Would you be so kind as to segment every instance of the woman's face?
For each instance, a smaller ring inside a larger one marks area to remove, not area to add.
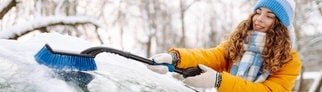
[[[255,11],[256,12],[252,19],[253,25],[252,25],[254,30],[262,32],[266,32],[267,30],[271,28],[276,18],[275,14],[270,10],[267,8],[260,8]]]

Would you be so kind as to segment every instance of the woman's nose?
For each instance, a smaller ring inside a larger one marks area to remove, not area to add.
[[[263,22],[263,15],[259,15],[256,19],[256,21],[261,22]]]

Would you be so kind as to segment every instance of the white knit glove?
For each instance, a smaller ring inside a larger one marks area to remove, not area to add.
[[[200,64],[199,63],[199,68],[204,72],[199,75],[197,75],[193,77],[188,77],[182,81],[188,85],[199,88],[212,88],[217,87],[219,86],[221,81],[221,77],[220,73],[219,73],[216,71],[204,65]]]
[[[166,53],[160,53],[162,54],[158,54],[151,57],[151,58],[155,63],[162,64],[172,64],[172,56],[170,54]],[[169,70],[168,66],[164,65],[147,65],[147,68],[155,72],[162,74],[166,74]]]

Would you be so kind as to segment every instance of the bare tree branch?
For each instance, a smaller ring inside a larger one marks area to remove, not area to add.
[[[184,3],[184,0],[180,0],[180,11],[181,25],[181,31],[182,35],[180,39],[179,46],[180,47],[185,47],[186,45],[185,46],[186,43],[185,38],[186,40],[186,36],[185,33],[186,35],[185,22],[185,14],[186,10],[187,10],[196,2],[200,0],[195,0],[191,3],[186,6]]]
[[[99,35],[98,28],[99,27],[94,28],[96,29],[96,35],[98,39],[100,42],[100,44],[103,44],[104,43],[101,35]]]
[[[7,28],[9,29],[0,32],[0,38],[7,39],[16,39],[23,35],[27,34],[35,30],[42,30],[42,32],[45,26],[45,28],[47,27],[59,25],[68,25],[72,26],[88,24],[93,24],[96,28],[101,27],[101,25],[99,22],[98,24],[96,20],[85,18],[87,17],[74,17],[68,16],[70,17],[65,17],[59,16],[61,17],[52,16],[50,17],[45,17],[37,19],[36,19],[28,24],[24,23],[16,25],[11,28]]]
[[[57,22],[58,23],[54,23],[47,25],[40,26],[33,29],[26,30],[20,34],[16,34],[12,36],[9,38],[7,39],[18,39],[19,37],[34,31],[35,30],[41,30],[41,32],[48,32],[48,30],[46,30],[47,27],[61,25],[74,26],[88,24],[93,24],[91,23],[86,22],[82,23],[71,23]],[[101,42],[102,44],[102,41]]]
[[[195,0],[189,4],[185,7],[183,7],[183,11],[185,11],[189,9],[192,5],[198,1],[201,1],[199,0]]]
[[[318,8],[317,6],[319,13],[320,11],[320,15],[322,15],[322,6],[319,6],[321,2],[322,2],[322,0],[316,0],[316,4],[318,5]]]
[[[180,42],[179,46],[181,47],[185,47],[185,19],[184,21],[185,17],[185,11],[189,8],[185,8],[183,2],[183,0],[180,0],[180,8],[181,12],[180,10],[181,25],[181,31],[182,35],[179,41],[180,41],[179,44]]]
[[[0,7],[0,19],[2,19],[5,14],[12,8],[15,6],[16,6],[17,3],[16,0],[7,0],[7,2],[6,0],[4,4],[8,4],[6,5],[2,5],[4,6],[6,7]]]

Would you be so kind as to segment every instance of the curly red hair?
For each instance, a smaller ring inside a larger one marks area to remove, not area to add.
[[[266,32],[266,39],[262,54],[262,59],[264,67],[262,71],[266,71],[268,70],[271,72],[275,72],[279,70],[283,65],[292,59],[291,50],[292,49],[291,44],[290,36],[287,28],[282,24],[275,17],[275,20],[272,27]],[[244,50],[243,46],[246,42],[246,40],[245,40],[252,31],[252,19],[255,14],[256,13],[253,13],[245,20],[241,22],[230,36],[229,35],[228,42],[228,46],[225,50],[226,59],[227,58],[231,60],[229,61],[235,62],[239,62],[243,54]]]

